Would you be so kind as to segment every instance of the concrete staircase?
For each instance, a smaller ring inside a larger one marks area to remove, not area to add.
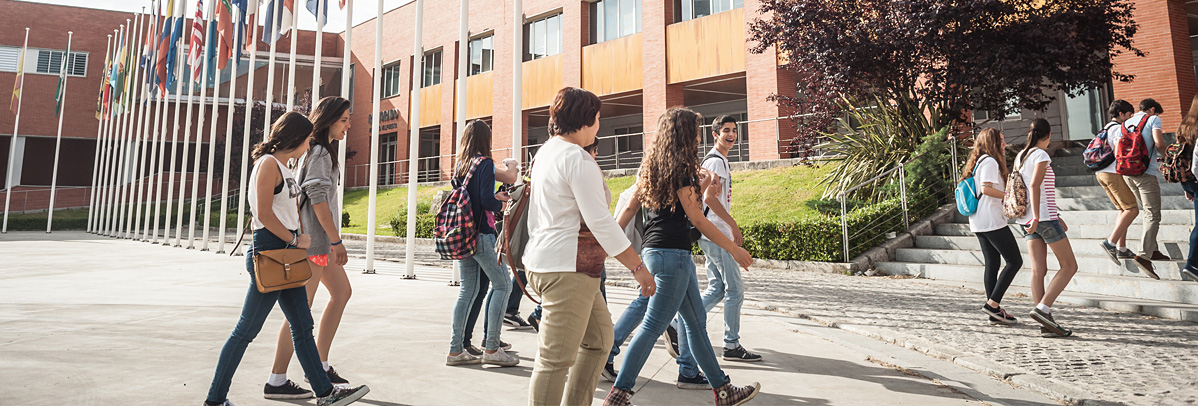
[[[1193,203],[1186,199],[1180,185],[1162,182],[1162,221],[1158,238],[1161,250],[1174,260],[1154,262],[1160,281],[1148,277],[1129,259],[1116,266],[1101,249],[1101,241],[1109,234],[1117,214],[1094,175],[1083,166],[1079,150],[1059,150],[1052,164],[1057,177],[1058,205],[1069,226],[1068,234],[1080,268],[1066,291],[1112,297],[1109,306],[1100,300],[1089,304],[1125,311],[1139,312],[1160,317],[1198,321],[1198,281],[1184,280],[1179,271],[1184,267],[1189,250],[1189,235],[1195,219]],[[984,274],[983,257],[977,238],[969,230],[967,217],[956,214],[950,223],[936,225],[934,235],[916,236],[914,247],[896,249],[895,261],[876,263],[876,267],[892,275],[908,275],[934,279],[967,282],[981,282]],[[1142,212],[1128,232],[1128,247],[1138,251],[1144,216]],[[1025,256],[1024,267],[1013,283],[1018,286],[1030,286],[1031,260]],[[1059,266],[1050,249],[1048,264],[1050,277]],[[1021,240],[1022,233],[1017,226],[1011,225],[1013,233]],[[1020,250],[1026,253],[1026,245],[1020,240]]]

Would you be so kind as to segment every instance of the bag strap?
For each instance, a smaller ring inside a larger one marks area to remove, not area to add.
[[[253,216],[249,215],[246,219],[246,223],[240,234],[237,242],[233,248],[229,253],[229,256],[232,256],[240,246],[246,233],[251,227]],[[299,215],[300,227],[299,234],[304,234],[304,225],[302,212],[299,197],[296,200],[297,204],[297,211]],[[278,162],[277,158],[276,158],[271,155],[271,158]],[[286,183],[286,179],[282,179],[284,186]],[[281,178],[282,176],[282,170],[279,171]]]
[[[460,187],[467,187],[477,167],[485,157],[481,156],[478,156],[473,159],[473,161]]]

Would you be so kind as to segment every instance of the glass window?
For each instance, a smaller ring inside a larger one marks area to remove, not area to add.
[[[525,35],[524,42],[525,53],[524,58],[525,61],[537,59],[561,53],[562,44],[561,21],[561,14],[556,14],[538,20],[527,23],[524,30]]]
[[[600,0],[594,4],[592,11],[592,43],[598,43],[634,34],[641,32],[641,0]]]
[[[562,38],[561,33],[561,17],[559,15],[546,19],[547,24],[546,35],[546,55],[555,55],[561,53],[561,42]]]
[[[62,58],[65,51],[37,50],[37,60],[36,73],[59,74],[62,68]],[[73,76],[82,77],[86,76],[87,54],[83,52],[71,52],[71,57],[68,63],[68,75]]]
[[[620,0],[620,27],[619,36],[621,37],[631,35],[635,33],[635,23],[636,17],[640,13],[636,8],[634,0]]]
[[[601,2],[604,8],[604,16],[605,20],[603,33],[601,37],[601,41],[605,41],[617,38],[619,37],[615,33],[619,32],[620,15],[619,10],[619,0],[605,0]]]
[[[441,51],[439,48],[438,50],[426,53],[422,61],[423,67],[423,81],[421,87],[425,87],[440,84],[441,82]]]
[[[469,42],[469,51],[470,55],[469,63],[468,76],[493,70],[493,57],[494,53],[493,44],[493,35],[475,39]]]
[[[399,95],[401,90],[401,76],[400,63],[397,62],[392,65],[384,67],[382,81],[382,98],[390,98]]]
[[[684,21],[743,7],[743,0],[676,0],[676,10],[681,10],[675,14],[679,21]]]

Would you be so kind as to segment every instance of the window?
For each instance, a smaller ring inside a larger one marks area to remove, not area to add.
[[[38,73],[53,74],[58,75],[61,71],[62,65],[63,51],[44,50],[39,50],[30,55],[36,55],[37,59],[36,72]],[[70,59],[67,65],[69,76],[85,77],[88,55],[83,52],[76,52],[72,51]]]
[[[493,35],[487,36],[475,39],[469,41],[469,56],[468,77],[480,73],[492,71],[493,67],[494,52]]]
[[[591,36],[594,44],[642,32],[641,23],[641,0],[601,0],[591,4]]]
[[[562,42],[561,19],[561,14],[556,14],[538,20],[527,23],[524,28],[524,56],[523,60],[528,61],[554,55],[561,53]]]
[[[422,62],[423,79],[421,87],[425,87],[440,84],[442,79],[441,71],[442,67],[441,63],[442,59],[441,50],[439,49],[434,51],[425,53]]]
[[[17,72],[17,65],[20,58],[20,47],[0,46],[0,71],[9,72]]]
[[[399,95],[401,90],[401,76],[400,63],[396,62],[393,64],[383,68],[382,87],[382,98],[390,98]]]
[[[684,21],[743,7],[743,0],[676,0],[675,13],[675,17],[676,21]]]

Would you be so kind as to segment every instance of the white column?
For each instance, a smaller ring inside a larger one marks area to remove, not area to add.
[[[512,147],[511,156],[519,162],[523,159],[522,144],[522,131],[523,125],[522,108],[522,80],[523,46],[523,26],[524,22],[522,0],[514,0],[513,33],[513,89],[512,96],[513,100],[512,141]]]
[[[417,89],[412,92],[412,113],[408,120],[410,128],[408,175],[409,184],[408,188],[407,209],[406,251],[405,255],[406,269],[405,279],[415,279],[414,267],[416,208],[419,148],[420,114],[420,91]],[[415,45],[414,49],[415,61],[421,61],[423,56],[422,45],[422,32],[423,0],[416,0]],[[376,69],[376,79],[381,76],[381,69]],[[413,72],[420,72],[420,69],[413,69]],[[419,80],[414,83],[421,83]]]
[[[376,210],[378,179],[379,130],[378,126],[381,103],[382,52],[383,2],[379,0],[377,6],[375,29],[374,64],[372,79],[372,91],[373,95],[371,129],[369,179],[366,250],[366,263],[363,273],[372,274],[376,272],[373,267],[376,226]],[[416,31],[417,41],[419,45],[420,31],[418,24]],[[418,111],[418,102],[412,105],[413,111]],[[417,0],[418,11],[422,0]],[[418,92],[413,92],[413,97],[418,98]],[[415,68],[412,72],[418,72]]]
[[[212,116],[212,123],[209,128],[208,162],[205,191],[205,204],[201,251],[208,251],[210,240],[209,236],[210,230],[212,206],[213,202],[213,178],[215,175],[215,163],[217,126],[219,115],[218,105],[219,106],[221,71],[220,69],[213,66],[216,70],[215,83],[213,87],[213,96],[211,116]],[[225,191],[221,191],[220,194],[222,201],[225,197]],[[218,214],[224,218],[224,212]]]
[[[295,83],[296,77],[296,63],[298,31],[297,29],[299,12],[298,7],[299,5],[297,1],[296,8],[293,10],[290,31],[290,55],[288,63],[287,95],[286,106],[286,111],[293,111],[295,106],[295,101],[296,87]]]
[[[164,90],[162,96],[159,100],[155,119],[152,129],[152,146],[147,167],[150,172],[147,180],[145,213],[144,218],[145,222],[142,240],[156,243],[158,231],[157,226],[157,218],[160,213],[161,182],[162,162],[164,155],[165,123],[163,119],[163,113],[166,109],[165,101],[168,95]],[[168,83],[164,89],[170,89]]]
[[[62,124],[63,118],[66,114],[66,100],[67,82],[69,78],[69,59],[73,32],[68,30],[68,42],[66,50],[63,57],[61,74],[62,80],[62,86],[60,95],[60,104],[54,157],[52,173],[52,182],[50,192],[46,232],[50,233],[51,229],[56,193],[56,187],[62,132]]]
[[[341,97],[348,100],[350,96],[350,88],[349,84],[352,72],[351,67],[352,31],[352,16],[353,0],[348,0],[345,9],[346,17],[345,44],[343,50],[343,57],[341,85]],[[338,207],[344,208],[344,197],[346,170],[346,156],[347,145],[342,145],[338,151],[338,156],[340,172],[340,177],[338,185],[337,196],[339,203]],[[336,221],[340,230],[341,219],[337,217]]]
[[[256,20],[252,25],[252,31],[246,40],[251,42],[250,58],[245,95],[246,103],[244,118],[241,168],[238,186],[240,189],[237,216],[238,237],[242,236],[245,232],[245,208],[247,201],[248,188],[247,177],[251,167],[249,162],[250,146],[249,141],[252,133],[251,122],[253,105],[254,75],[255,75],[258,38],[258,26]]]
[[[224,155],[222,172],[220,215],[218,226],[217,254],[225,253],[225,233],[227,225],[227,220],[230,167],[232,156],[233,113],[235,106],[236,87],[238,71],[238,56],[233,56],[234,62],[230,64],[231,70],[229,83],[228,104],[226,110],[226,123]],[[244,195],[246,191],[242,187],[239,195]],[[236,39],[234,39],[234,48],[237,48]],[[233,51],[240,54],[240,48]],[[247,108],[247,115],[251,112]],[[247,88],[253,88],[248,84]]]
[[[93,171],[91,183],[91,190],[88,208],[88,221],[86,231],[91,232],[93,228],[97,193],[101,154],[103,143],[103,130],[105,121],[102,117],[98,119],[95,154],[93,160]],[[109,63],[113,63],[112,59],[113,51],[113,35],[108,35],[106,50],[106,55],[104,60]],[[111,100],[108,109],[103,108],[104,96],[102,87],[100,97],[100,112],[101,116],[106,115],[107,110],[111,110]],[[108,70],[112,66],[104,66],[104,70],[101,72],[102,82],[107,82],[108,74]],[[9,157],[10,162],[14,159],[13,153],[10,152]],[[15,130],[12,142],[15,146]],[[8,206],[6,203],[5,213],[7,216]],[[6,222],[5,220],[4,230],[6,233]],[[28,27],[26,30],[26,38],[28,34]]]
[[[469,61],[469,43],[468,12],[469,0],[461,0],[459,23],[459,42],[457,63],[458,67],[457,97],[456,104],[456,134],[461,134],[464,130],[467,117],[467,84]],[[449,286],[459,286],[461,278],[460,274],[461,270],[458,262],[454,260],[453,265],[452,279]]]
[[[208,71],[210,67],[210,60],[207,56],[209,47],[213,46],[215,39],[209,28],[212,23],[212,12],[214,2],[210,2],[205,15],[209,16],[205,20],[203,30],[205,37],[202,53],[201,86],[199,98],[199,110],[197,114],[198,120],[196,134],[196,148],[194,156],[193,171],[192,195],[190,215],[188,230],[188,249],[194,248],[195,240],[195,231],[198,200],[198,192],[201,151],[207,101]],[[210,180],[211,172],[205,174]],[[209,160],[213,159],[210,154]]]
[[[162,245],[170,245],[171,227],[171,215],[174,204],[175,174],[178,158],[178,139],[180,127],[180,107],[182,103],[181,95],[183,83],[189,80],[189,70],[184,68],[187,64],[184,52],[188,30],[184,28],[184,34],[180,37],[176,55],[176,74],[175,99],[173,105],[173,128],[171,138],[170,162],[165,172],[166,174],[167,192],[165,200],[166,207],[164,213],[163,225],[164,229]],[[155,215],[155,228],[157,228],[158,215]],[[182,201],[180,195],[180,213],[182,206]],[[183,179],[181,171],[179,179]],[[182,192],[182,183],[179,190]],[[184,25],[186,26],[186,19]]]
[[[101,235],[108,235],[109,215],[111,211],[112,196],[114,189],[113,179],[116,173],[117,142],[118,135],[114,124],[117,120],[116,105],[124,105],[123,110],[128,110],[129,103],[119,103],[115,95],[116,89],[113,89],[114,95],[105,125],[105,147],[102,157],[100,182],[102,186],[98,201],[97,214],[98,218],[94,233]],[[122,34],[119,29],[113,31],[121,38],[128,38],[132,35],[133,40],[126,39],[127,47],[132,46],[137,38],[134,25],[127,19],[127,31]],[[121,97],[123,99],[127,90],[129,79],[122,82]],[[140,27],[143,13],[135,13],[135,20]],[[137,52],[136,55],[140,55],[141,47],[139,43],[137,50],[127,50],[127,52]],[[130,75],[126,72],[126,78],[136,79],[136,75]]]
[[[108,189],[108,175],[110,162],[109,158],[112,148],[112,139],[111,124],[113,120],[113,113],[116,109],[117,104],[115,87],[111,91],[112,98],[108,100],[110,104],[104,121],[100,123],[102,127],[100,141],[100,148],[99,165],[97,171],[97,179],[95,183],[96,195],[96,200],[93,204],[95,211],[95,222],[90,232],[100,235],[103,231],[106,197]],[[118,30],[114,30],[114,34],[117,38],[117,45],[123,37]],[[128,27],[132,29],[131,23]]]
[[[137,239],[138,225],[138,219],[136,215],[139,211],[142,200],[143,183],[142,179],[144,173],[142,167],[144,160],[146,146],[151,131],[150,122],[154,107],[152,97],[151,102],[144,105],[140,111],[141,120],[136,120],[137,127],[134,134],[135,140],[136,159],[132,160],[133,179],[136,183],[130,187],[132,193],[127,209],[128,217],[125,222],[125,238]],[[151,68],[156,78],[156,70],[158,55],[158,44],[159,40],[155,38],[152,46],[153,52]],[[165,21],[156,16],[152,24],[161,24],[162,29],[154,35],[161,35],[165,28]],[[147,94],[151,96],[155,94],[154,85],[149,83],[150,88]],[[159,98],[164,97],[161,92],[157,92]]]
[[[14,185],[13,180],[14,166],[16,155],[15,155],[18,134],[21,106],[24,96],[24,72],[21,77],[21,89],[22,94],[18,102],[17,110],[14,125],[13,135],[10,141],[10,150],[8,156],[8,161],[5,187],[7,188],[5,198],[5,209],[4,213],[3,224],[0,228],[0,233],[6,233],[11,197],[11,193]],[[22,48],[23,53],[27,51],[29,28],[26,28],[24,44]],[[24,67],[18,67],[23,73]],[[347,28],[347,33],[349,32],[349,28]]]
[[[314,62],[311,91],[311,108],[314,109],[319,99],[319,86],[321,82],[322,52],[323,26],[325,23],[326,14],[325,16],[326,0],[318,0],[317,5],[317,23],[314,56]],[[347,32],[353,27],[347,24],[346,30]]]
[[[111,189],[109,193],[109,204],[107,208],[108,214],[106,234],[111,237],[119,237],[120,222],[125,196],[125,182],[127,174],[130,142],[132,137],[128,129],[128,123],[134,112],[141,110],[144,95],[138,92],[145,92],[144,75],[140,63],[134,63],[132,80],[125,80],[123,93],[126,109],[122,112],[113,125],[115,147],[113,158],[114,162],[111,175]],[[134,39],[140,43],[137,55],[139,62],[142,54],[146,52],[146,44],[142,35],[148,35],[147,24],[152,24],[149,14],[142,14],[135,32]]]

